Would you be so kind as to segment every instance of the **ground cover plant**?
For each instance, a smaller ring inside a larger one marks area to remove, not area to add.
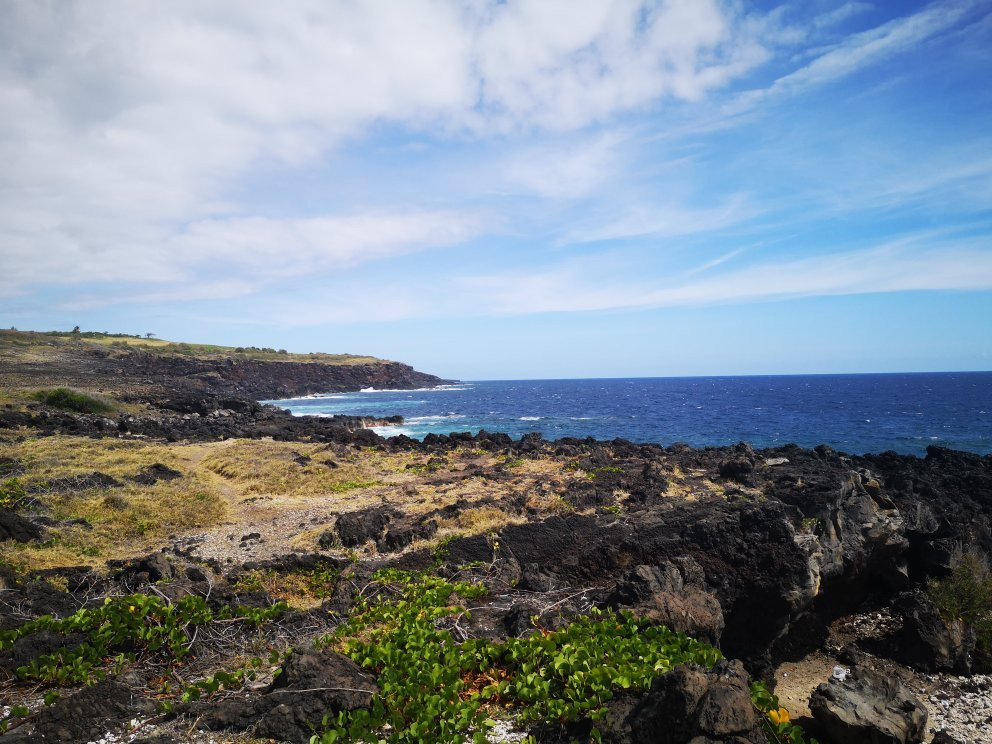
[[[266,608],[257,608],[229,605],[215,611],[208,607],[203,597],[188,595],[173,603],[155,595],[135,594],[106,598],[102,605],[92,608],[83,608],[62,620],[46,615],[11,630],[0,631],[0,650],[11,649],[17,640],[42,631],[67,636],[81,632],[86,637],[77,646],[62,648],[55,652],[37,657],[28,664],[17,669],[19,679],[63,685],[92,683],[104,678],[107,672],[107,659],[117,650],[126,648],[131,658],[138,653],[162,654],[175,661],[180,661],[190,650],[193,634],[197,627],[213,622],[236,620],[253,626],[277,617],[289,608],[281,602]]]
[[[15,670],[18,680],[51,688],[73,685],[91,685],[119,672],[127,665],[139,663],[159,663],[167,669],[177,668],[192,651],[198,633],[208,626],[238,623],[248,628],[257,627],[282,615],[289,607],[284,601],[262,608],[227,604],[216,611],[208,606],[204,598],[196,595],[186,595],[174,603],[159,596],[140,593],[106,598],[102,605],[81,609],[60,620],[47,614],[13,629],[0,631],[0,651],[9,650],[21,639],[37,634],[55,634],[67,637],[66,645],[56,651],[38,656]],[[213,693],[223,686],[233,687],[251,676],[253,668],[263,665],[262,659],[250,659],[247,667],[233,672],[220,671],[206,679],[186,684],[181,691],[182,701],[197,699],[202,692]],[[31,713],[25,706],[14,706],[0,722],[0,733],[12,725],[20,725]],[[54,704],[60,697],[56,689],[50,689],[43,698],[46,705]],[[160,710],[170,710],[172,703],[167,699],[160,703]]]

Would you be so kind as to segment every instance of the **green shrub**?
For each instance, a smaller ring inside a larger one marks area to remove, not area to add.
[[[931,581],[928,586],[929,595],[936,605],[943,620],[947,623],[960,621],[975,632],[977,649],[980,665],[987,667],[992,663],[992,569],[987,556],[975,548],[967,549],[959,548],[951,555],[951,575],[941,581]]]
[[[33,398],[46,405],[61,409],[84,413],[106,413],[113,410],[113,406],[107,401],[101,398],[66,388],[61,387],[48,390],[39,390],[32,394]]]
[[[26,498],[27,492],[17,477],[0,481],[0,506],[11,509],[16,509],[22,500]]]

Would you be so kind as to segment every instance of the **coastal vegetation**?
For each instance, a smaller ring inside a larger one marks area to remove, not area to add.
[[[106,413],[113,410],[113,406],[110,402],[103,398],[62,387],[35,391],[31,397],[47,406],[82,413]]]
[[[91,331],[71,332],[50,331],[46,332],[10,330],[0,330],[0,350],[5,348],[24,351],[33,348],[38,357],[51,356],[53,352],[74,347],[91,348],[122,352],[136,351],[161,356],[179,356],[206,359],[237,359],[267,361],[285,361],[308,362],[335,365],[361,365],[378,363],[384,361],[375,357],[343,353],[290,353],[285,350],[266,347],[246,346],[233,347],[213,344],[177,342],[146,336]]]

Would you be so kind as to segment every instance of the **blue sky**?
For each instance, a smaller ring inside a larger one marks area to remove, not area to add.
[[[72,328],[147,333],[177,340],[375,354],[462,379],[992,369],[992,2],[591,2],[465,3],[412,0],[402,3],[7,2],[0,10],[0,240],[0,325],[31,329]]]

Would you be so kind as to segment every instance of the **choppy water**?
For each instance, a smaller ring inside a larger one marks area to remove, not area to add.
[[[606,439],[620,437],[634,441],[670,444],[679,441],[698,447],[727,445],[746,440],[759,448],[793,442],[808,447],[823,443],[854,454],[890,450],[921,455],[930,443],[983,454],[992,453],[992,372],[948,373],[553,380],[467,382],[430,390],[402,391],[366,391],[268,402],[287,408],[295,414],[382,416],[400,414],[406,419],[403,426],[376,429],[383,437],[402,433],[419,439],[429,432],[476,431],[483,429],[505,432],[515,438],[535,430],[548,438],[571,437]]]

